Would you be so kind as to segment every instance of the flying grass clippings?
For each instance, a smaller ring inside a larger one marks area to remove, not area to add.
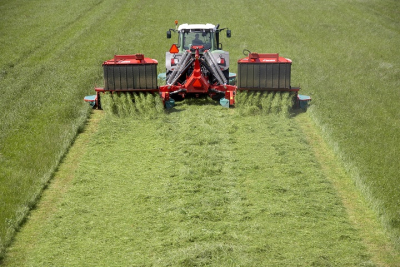
[[[246,92],[242,91],[237,93],[236,102],[236,107],[239,113],[243,115],[268,114],[275,114],[288,115],[293,106],[294,93],[288,92]]]
[[[106,113],[106,114],[122,118],[128,117],[147,118],[152,118],[163,112],[164,112],[164,108],[163,103],[160,97],[156,94],[146,94],[141,92],[139,93],[126,93],[122,94],[114,93],[106,93],[101,95],[101,102],[102,108]]]

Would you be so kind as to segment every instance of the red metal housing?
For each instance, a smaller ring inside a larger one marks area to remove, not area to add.
[[[238,90],[270,91],[292,91],[296,92],[301,89],[297,87],[291,87],[290,82],[291,68],[292,60],[279,56],[279,54],[266,54],[250,53],[248,57],[238,60],[238,79],[237,84]]]
[[[158,92],[157,83],[157,67],[158,63],[155,59],[147,58],[142,54],[135,54],[133,55],[115,55],[113,59],[108,60],[103,63],[104,79],[104,88],[95,88],[96,94],[96,106],[100,98],[99,95],[102,92]]]

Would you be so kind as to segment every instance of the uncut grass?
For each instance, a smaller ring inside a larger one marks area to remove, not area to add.
[[[357,266],[369,263],[369,258],[356,231],[349,222],[345,211],[332,186],[323,175],[317,162],[294,122],[289,118],[278,115],[243,115],[216,105],[208,104],[201,100],[195,105],[196,99],[188,103],[180,102],[172,112],[150,121],[146,119],[127,120],[116,116],[105,116],[80,163],[72,186],[48,218],[38,229],[22,230],[13,249],[13,257],[6,259],[6,266],[35,265],[102,265],[125,266],[129,265],[184,266],[225,266],[229,265],[250,266],[324,265]],[[33,241],[30,231],[36,235]]]

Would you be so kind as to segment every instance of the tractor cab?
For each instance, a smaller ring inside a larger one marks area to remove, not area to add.
[[[179,65],[182,60],[182,56],[187,52],[191,53],[193,57],[197,51],[202,59],[204,52],[208,51],[216,61],[211,65],[217,64],[219,69],[223,71],[225,76],[229,79],[229,52],[222,50],[222,44],[219,42],[220,32],[226,29],[226,35],[229,39],[231,36],[231,31],[226,28],[219,29],[219,24],[215,25],[210,23],[204,24],[182,24],[178,26],[178,21],[175,21],[175,29],[169,29],[167,32],[167,38],[171,39],[171,32],[178,33],[178,42],[173,44],[168,52],[166,52],[166,77]]]
[[[171,31],[178,32],[178,41],[177,46],[181,54],[183,51],[190,50],[194,46],[202,46],[202,51],[207,50],[213,51],[216,50],[222,50],[222,45],[219,41],[219,32],[226,29],[219,29],[219,25],[216,26],[212,24],[183,24],[175,29],[171,29],[167,31],[167,38],[171,38]],[[227,37],[231,36],[230,30],[227,30]]]

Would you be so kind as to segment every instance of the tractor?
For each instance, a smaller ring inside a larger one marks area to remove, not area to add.
[[[95,88],[96,95],[85,97],[85,101],[89,102],[94,107],[101,108],[101,94],[106,92],[119,93],[130,93],[139,92],[156,93],[160,95],[166,108],[172,108],[176,102],[189,97],[211,97],[225,107],[231,107],[235,105],[235,96],[238,91],[271,91],[276,92],[280,91],[293,92],[296,104],[305,105],[312,99],[306,96],[298,95],[299,87],[291,87],[290,83],[291,67],[292,61],[277,54],[261,54],[248,52],[247,57],[238,60],[238,75],[229,72],[230,63],[229,52],[223,50],[219,35],[226,29],[226,38],[231,38],[231,30],[212,24],[179,24],[175,20],[175,28],[167,30],[167,39],[171,38],[173,32],[178,34],[178,42],[172,45],[166,55],[165,64],[166,72],[157,75],[157,60],[144,57],[144,54],[124,55],[117,55],[103,63],[104,79],[104,88]],[[160,79],[164,81],[162,85],[158,85]]]

